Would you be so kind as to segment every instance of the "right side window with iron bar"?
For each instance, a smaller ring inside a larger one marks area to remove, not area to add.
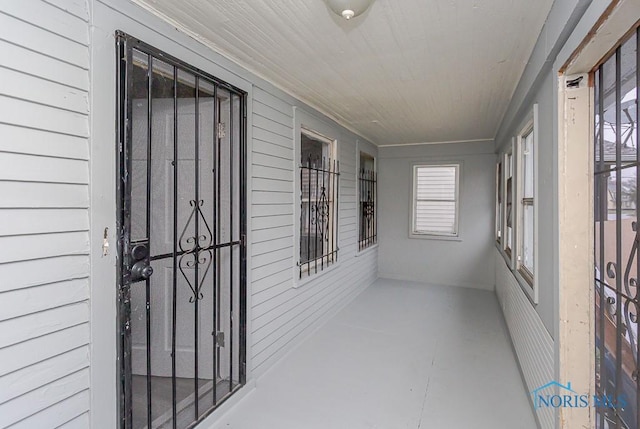
[[[376,202],[377,194],[377,176],[375,162],[375,158],[364,152],[360,152],[358,180],[359,192],[359,250],[363,250],[377,244]]]
[[[300,172],[300,202],[301,206],[300,223],[300,244],[299,277],[309,276],[323,270],[337,261],[338,247],[338,212],[339,164],[336,158],[336,141],[310,130],[302,129],[300,141],[301,147]]]

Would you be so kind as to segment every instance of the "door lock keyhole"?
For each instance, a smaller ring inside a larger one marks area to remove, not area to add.
[[[153,273],[153,267],[151,267],[149,257],[149,250],[147,244],[139,244],[134,247],[131,252],[131,258],[135,261],[131,269],[131,282],[137,282],[149,279]]]

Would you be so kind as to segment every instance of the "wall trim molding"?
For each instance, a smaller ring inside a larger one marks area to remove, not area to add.
[[[379,148],[393,147],[412,146],[429,145],[444,144],[467,143],[472,143],[479,142],[477,143],[486,142],[493,142],[495,138],[486,138],[482,139],[458,140],[447,141],[425,142],[406,143],[394,144],[390,144],[378,145]]]

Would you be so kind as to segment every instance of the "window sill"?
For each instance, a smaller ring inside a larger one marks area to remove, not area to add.
[[[521,268],[513,271],[514,277],[529,300],[533,307],[537,306],[538,302],[538,294],[537,289],[535,285],[535,281],[528,272],[527,272]]]
[[[513,277],[533,307],[537,306],[539,302],[536,282],[531,274],[520,268],[517,269],[513,267],[510,252],[502,249],[496,244],[496,247],[504,259],[507,266]]]
[[[374,244],[368,247],[358,251],[355,255],[355,257],[359,257],[367,255],[369,253],[370,253],[379,247],[379,244],[377,243]]]
[[[315,281],[337,269],[340,265],[340,261],[336,261],[336,262],[327,268],[326,266],[322,271],[314,272],[310,275],[307,274],[307,272],[303,272],[302,277],[297,279],[294,283],[293,288],[296,289],[304,286]],[[310,267],[310,271],[314,269],[313,267]]]
[[[409,235],[409,239],[418,239],[431,240],[448,241],[461,242],[463,241],[460,235],[450,236],[446,235],[426,234],[420,234],[411,232]]]
[[[502,251],[503,256],[508,264],[509,267],[513,272],[514,266],[511,250],[508,248],[503,248]]]
[[[500,254],[511,271],[513,271],[513,269],[510,252],[506,251],[508,250],[503,249],[501,243],[496,243],[496,248]]]
[[[520,275],[525,281],[530,288],[533,289],[534,285],[533,275],[526,269],[522,267],[518,268],[518,272]]]

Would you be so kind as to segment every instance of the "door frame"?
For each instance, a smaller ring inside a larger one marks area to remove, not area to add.
[[[261,81],[249,72],[145,9],[128,0],[87,0],[90,17],[90,91],[88,102],[90,106],[90,258],[91,262],[90,293],[91,335],[90,360],[90,417],[92,427],[117,427],[119,400],[117,380],[117,353],[118,333],[116,324],[117,310],[116,283],[117,279],[116,182],[116,152],[113,148],[117,133],[116,122],[116,57],[115,30],[121,30],[137,37],[173,56],[183,59],[193,66],[243,90],[247,94],[246,143],[246,176],[251,178],[252,146],[252,116],[253,82]],[[216,412],[203,421],[203,425],[212,424],[216,418],[248,394],[255,385],[252,368],[250,348],[252,343],[251,334],[251,255],[252,231],[247,228],[247,269],[246,273],[247,295],[246,343],[247,347],[247,382],[244,388],[218,408]],[[252,189],[251,180],[246,181],[246,217],[251,220],[251,205],[248,198]]]
[[[558,280],[556,339],[557,379],[571,381],[576,391],[588,393],[591,398],[595,392],[595,345],[593,223],[594,216],[593,163],[594,135],[593,131],[594,99],[593,83],[590,79],[590,72],[610,51],[636,23],[640,13],[640,7],[635,0],[593,0],[557,58],[553,69],[559,71],[555,92],[557,96],[558,178],[558,229],[556,239],[558,243]],[[565,428],[595,427],[595,408],[558,408],[558,427]],[[581,78],[577,85],[569,83]]]

